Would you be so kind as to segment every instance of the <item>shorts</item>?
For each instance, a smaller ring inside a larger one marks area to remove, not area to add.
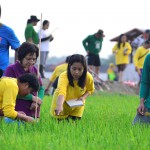
[[[87,61],[88,65],[94,66],[98,67],[101,66],[101,63],[99,55],[94,54],[90,53],[88,55]]]
[[[118,72],[123,71],[125,70],[126,66],[126,64],[119,64],[118,66],[117,64]]]

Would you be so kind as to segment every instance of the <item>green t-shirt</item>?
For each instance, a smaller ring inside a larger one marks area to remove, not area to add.
[[[140,86],[140,98],[144,98],[145,100],[145,106],[149,108],[150,108],[150,54],[148,54],[145,59],[143,68],[142,72],[142,76]]]
[[[83,42],[82,42],[85,49],[87,52],[87,50],[91,53],[95,54],[99,54],[99,53],[101,50],[102,46],[103,38],[98,38],[94,36],[96,35],[89,35],[88,37],[83,40]]]
[[[25,38],[27,42],[27,39],[32,38],[32,39],[34,43],[35,44],[39,44],[39,38],[37,33],[34,29],[32,24],[28,24],[26,27],[25,32]]]

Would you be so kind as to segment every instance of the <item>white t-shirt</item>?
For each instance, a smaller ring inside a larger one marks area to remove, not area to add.
[[[144,37],[141,35],[139,36],[132,41],[131,45],[136,48],[137,48],[143,45],[145,41]]]
[[[47,40],[42,42],[41,43],[41,51],[46,51],[44,52],[49,51],[50,47],[50,39]],[[50,32],[49,34],[48,30],[43,30],[42,28],[41,33],[41,39],[44,38],[48,37],[49,35],[50,37]],[[40,31],[38,33],[40,38]]]

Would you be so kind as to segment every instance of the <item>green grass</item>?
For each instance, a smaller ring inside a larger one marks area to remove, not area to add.
[[[46,95],[41,110],[41,120],[36,124],[26,124],[19,126],[15,123],[11,124],[7,124],[3,122],[0,125],[0,144],[1,150],[5,150],[9,149],[14,150],[97,150],[101,149],[108,150],[134,150],[132,149],[140,150],[144,150],[149,149],[150,143],[149,132],[150,134],[150,127],[148,126],[140,125],[132,126],[132,121],[136,113],[136,109],[139,103],[139,98],[136,96],[121,95],[117,94],[102,93],[98,93],[94,95],[87,98],[86,105],[82,120],[76,122],[68,121],[58,123],[58,122],[50,117],[49,112],[50,105],[52,97]]]

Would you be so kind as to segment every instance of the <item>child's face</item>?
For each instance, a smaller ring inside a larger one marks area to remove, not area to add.
[[[28,83],[19,83],[19,90],[18,95],[23,96],[27,95],[33,91],[34,90],[30,87],[29,87]]]
[[[84,70],[84,68],[82,64],[78,62],[76,62],[72,64],[70,68],[70,71],[72,76],[74,80],[78,80],[82,75]]]

